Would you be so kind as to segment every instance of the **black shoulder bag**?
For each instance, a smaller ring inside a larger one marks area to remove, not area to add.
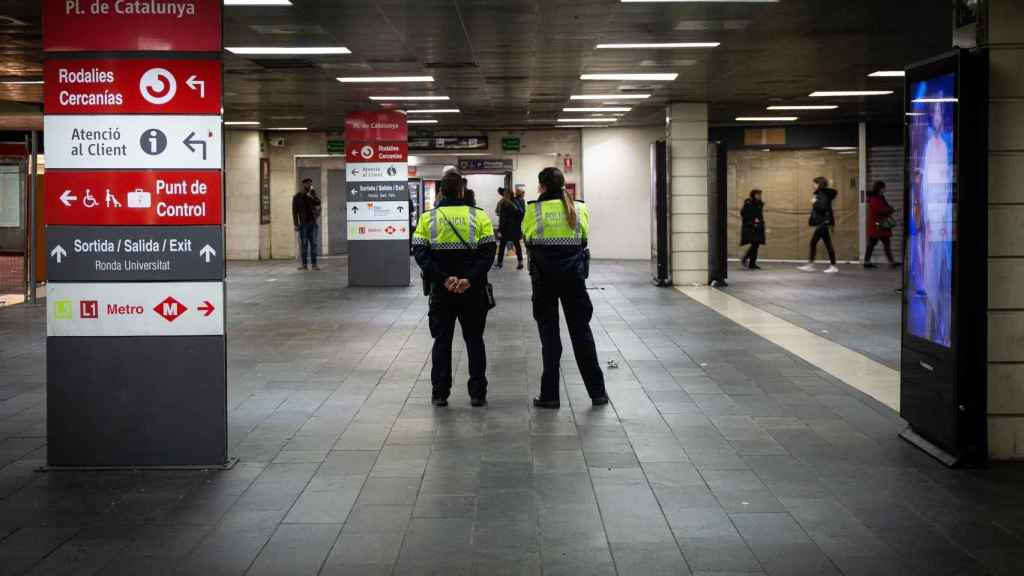
[[[495,309],[496,303],[492,284],[488,282],[485,285],[483,290],[487,305],[487,310]],[[448,218],[438,211],[438,215],[445,220],[445,221],[464,247],[472,253],[475,249],[465,241]]]

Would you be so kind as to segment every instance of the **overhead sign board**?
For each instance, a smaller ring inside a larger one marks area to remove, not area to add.
[[[197,225],[219,225],[222,221],[221,173],[217,171],[139,171],[117,172],[72,172],[48,170],[45,180],[46,206],[46,222],[50,225],[86,226],[90,225],[125,226],[152,225],[174,226]]]
[[[143,60],[50,60],[44,62],[45,91],[44,110],[46,114],[131,114],[146,113],[169,114],[221,114],[221,62],[217,60],[169,60],[165,59]]]
[[[410,224],[408,219],[394,221],[382,221],[348,222],[348,240],[408,240],[410,233]]]
[[[489,159],[485,158],[472,158],[466,159],[460,158],[458,161],[459,169],[463,171],[495,171],[510,172],[514,170],[514,160],[510,158]]]
[[[347,219],[349,222],[360,221],[397,221],[404,218],[408,220],[409,210],[409,205],[408,201],[388,201],[374,202],[347,202]]]
[[[43,119],[47,169],[157,169],[162,168],[185,169],[220,169],[222,165],[222,145],[221,120],[218,116],[138,115],[46,115]]]
[[[373,163],[408,162],[408,144],[404,142],[356,142],[346,145],[346,157],[350,162]]]
[[[376,142],[397,141],[406,142],[408,135],[406,117],[404,113],[393,111],[377,111],[373,112],[351,112],[346,115],[345,134],[345,141],[350,143],[355,142]]]
[[[224,286],[222,282],[149,282],[145,283],[51,283],[47,285],[47,336],[204,336],[224,334],[224,318],[223,314]]]
[[[409,136],[408,142],[410,150],[420,151],[427,150],[488,150],[488,134],[438,136],[428,133],[416,133]]]
[[[73,281],[87,282],[132,281],[171,281],[223,280],[224,275],[223,245],[224,237],[222,226],[159,227],[155,226],[133,227],[77,227],[49,226],[46,233],[48,262],[47,275],[51,282]]]
[[[189,52],[220,52],[222,44],[221,30],[221,0],[43,0],[43,50],[73,52],[102,51],[166,51]]]

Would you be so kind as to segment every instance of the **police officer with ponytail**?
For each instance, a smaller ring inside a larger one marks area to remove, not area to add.
[[[496,241],[491,220],[483,210],[467,205],[464,199],[464,185],[460,174],[452,170],[444,175],[439,184],[441,199],[436,208],[421,215],[412,240],[414,256],[423,273],[424,282],[429,294],[429,328],[434,341],[432,352],[432,405],[440,407],[447,406],[452,384],[452,344],[456,321],[460,323],[467,350],[469,374],[468,388],[472,406],[486,406],[487,383],[486,374],[486,355],[483,335],[488,311],[494,304],[487,280],[487,275],[495,257]]]
[[[593,405],[600,406],[609,402],[601,369],[597,357],[595,341],[589,325],[593,312],[585,281],[589,274],[589,253],[587,246],[589,227],[589,214],[584,204],[569,197],[565,190],[565,177],[559,169],[550,166],[539,173],[539,199],[526,206],[522,230],[528,252],[533,294],[533,313],[538,326],[542,347],[543,370],[540,396],[533,400],[534,407],[556,409],[560,407],[559,369],[562,347],[560,336],[558,307],[561,302],[578,367]]]

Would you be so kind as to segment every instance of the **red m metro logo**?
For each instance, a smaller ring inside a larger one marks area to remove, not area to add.
[[[164,318],[169,322],[172,322],[187,311],[188,309],[184,304],[172,297],[168,297],[160,302],[154,309],[155,312]]]

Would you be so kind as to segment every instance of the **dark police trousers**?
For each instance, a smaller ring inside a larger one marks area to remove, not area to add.
[[[483,335],[486,323],[487,309],[486,298],[482,291],[474,289],[464,294],[451,294],[442,286],[435,286],[429,301],[429,327],[433,338],[431,379],[434,399],[448,399],[452,386],[452,346],[456,322],[460,324],[467,350],[469,374],[468,389],[471,398],[485,398],[487,390],[486,369],[486,355]]]
[[[546,282],[534,278],[533,299],[533,314],[538,326],[542,347],[543,372],[541,383],[541,400],[559,400],[559,374],[562,349],[560,334],[558,305],[561,301],[576,361],[590,398],[606,396],[604,377],[598,362],[595,342],[589,323],[593,314],[593,306],[586,290],[585,279],[573,276],[560,277]]]

